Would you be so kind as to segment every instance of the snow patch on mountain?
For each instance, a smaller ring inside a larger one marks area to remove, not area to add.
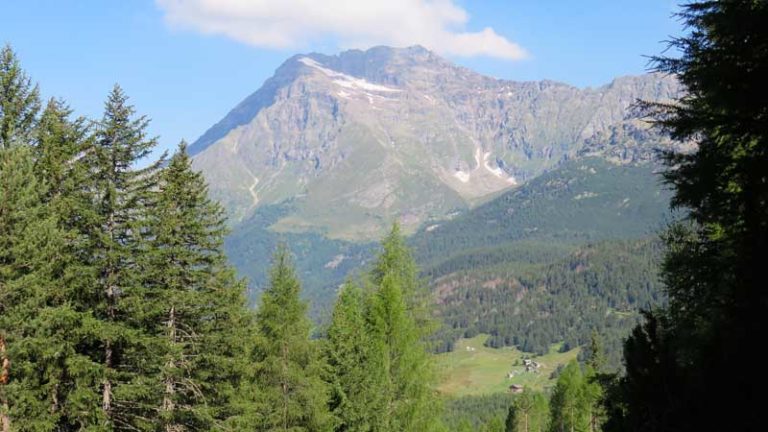
[[[378,92],[387,92],[391,93],[396,92],[400,92],[401,90],[369,82],[363,79],[358,78],[339,72],[327,68],[315,60],[308,57],[303,57],[297,60],[307,66],[308,66],[321,72],[332,79],[333,83],[341,87],[354,90],[360,90]]]
[[[490,154],[492,153],[486,151],[483,155],[483,165],[486,169],[487,170],[498,177],[503,177],[505,173],[504,172],[501,168],[497,166],[495,167],[491,167],[489,163]]]
[[[463,183],[468,183],[470,179],[470,173],[459,170],[457,170],[453,175]]]

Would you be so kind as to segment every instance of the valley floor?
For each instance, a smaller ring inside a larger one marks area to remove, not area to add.
[[[514,384],[529,387],[536,390],[542,390],[555,385],[556,379],[552,373],[576,358],[579,352],[578,348],[563,353],[559,352],[560,345],[553,345],[547,354],[540,356],[522,352],[515,348],[509,347],[497,349],[483,346],[489,335],[479,335],[470,339],[461,339],[455,342],[455,351],[436,355],[436,362],[440,376],[439,392],[447,396],[459,397],[473,395],[485,395],[497,393],[510,392],[509,387]],[[529,359],[540,365],[535,371],[526,372],[523,359]],[[513,376],[509,377],[510,372]]]

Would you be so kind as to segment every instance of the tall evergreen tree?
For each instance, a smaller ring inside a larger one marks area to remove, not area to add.
[[[596,373],[602,372],[606,365],[606,359],[602,341],[599,334],[593,330],[590,337],[590,341],[587,350],[587,355],[586,364],[593,369]]]
[[[585,382],[584,387],[585,406],[587,407],[589,420],[589,431],[593,432],[601,430],[606,418],[605,397],[604,387],[608,385],[612,377],[611,375],[604,372],[606,362],[601,340],[599,334],[594,330],[591,335],[588,350],[584,373]]]
[[[551,398],[551,418],[550,431],[555,432],[583,432],[589,430],[589,408],[585,394],[585,380],[580,366],[576,361],[572,361],[563,370],[559,376]]]
[[[35,131],[34,163],[33,167],[41,210],[36,212],[35,219],[29,226],[25,241],[31,244],[27,254],[30,272],[24,284],[36,287],[36,302],[27,307],[21,343],[15,355],[18,372],[18,393],[14,395],[24,409],[17,412],[21,430],[72,430],[89,423],[89,404],[97,400],[93,390],[93,376],[98,374],[99,366],[78,350],[82,329],[91,321],[90,314],[79,302],[79,294],[89,287],[81,283],[83,266],[79,262],[81,248],[84,243],[76,222],[84,217],[90,204],[82,187],[84,168],[77,158],[87,145],[87,130],[82,119],[70,121],[70,111],[61,101],[51,100],[47,106]],[[25,254],[17,252],[17,258]]]
[[[127,97],[119,86],[115,86],[107,99],[103,119],[98,123],[93,146],[83,155],[92,182],[90,186],[94,208],[86,230],[88,240],[86,261],[89,266],[92,288],[89,298],[83,300],[89,304],[97,324],[90,328],[90,355],[102,365],[101,384],[101,412],[102,424],[115,429],[145,427],[152,422],[145,415],[146,406],[137,402],[143,399],[146,388],[140,380],[148,371],[141,369],[148,364],[144,360],[150,348],[147,344],[153,341],[142,334],[141,322],[136,319],[141,311],[142,281],[139,263],[146,252],[147,212],[152,205],[153,193],[157,186],[158,163],[140,169],[135,166],[150,154],[157,141],[146,136],[147,118],[136,117],[134,108],[128,104]]]
[[[645,322],[633,330],[624,347],[624,360],[627,374],[607,389],[608,418],[603,430],[610,431],[664,431],[684,428],[674,410],[680,396],[675,390],[681,388],[684,382],[684,373],[679,367],[671,338],[673,338],[673,328],[667,316],[661,311],[646,313]]]
[[[31,147],[39,109],[38,91],[22,69],[13,51],[7,46],[0,51],[0,429],[4,432],[11,429],[12,421],[14,430],[49,430],[55,422],[56,412],[52,403],[56,395],[51,389],[53,383],[44,388],[43,382],[50,379],[50,357],[51,351],[41,352],[51,341],[38,328],[44,315],[40,312],[50,298],[48,291],[54,279],[52,269],[58,257],[57,251],[62,240],[53,220],[51,211],[44,206],[43,198],[46,193],[46,183],[40,182],[35,173],[34,153]],[[40,360],[41,370],[35,370],[31,362]]]
[[[149,216],[147,252],[142,263],[142,294],[135,309],[141,311],[142,326],[148,337],[156,340],[148,360],[155,363],[150,376],[144,377],[147,399],[143,401],[149,408],[146,417],[159,412],[158,420],[165,432],[189,430],[209,430],[237,414],[231,410],[239,378],[243,374],[245,350],[243,344],[250,326],[249,315],[244,297],[244,285],[236,279],[223,251],[223,238],[227,231],[223,209],[208,197],[206,184],[201,174],[193,171],[186,144],[182,143],[160,175],[158,192]]]
[[[420,333],[420,337],[426,340],[437,329],[437,324],[432,315],[431,310],[432,303],[428,286],[419,276],[419,271],[411,252],[406,244],[398,223],[394,223],[390,231],[382,241],[381,250],[371,272],[371,279],[375,285],[380,285],[385,277],[389,274],[396,276],[401,287],[406,304],[407,312],[415,321]]]
[[[256,315],[256,324],[259,335],[259,344],[256,350],[256,384],[259,390],[257,409],[260,422],[257,431],[326,431],[332,429],[332,419],[328,411],[328,389],[323,379],[324,367],[317,344],[310,339],[311,325],[306,315],[307,306],[300,298],[301,287],[286,248],[282,246],[275,254],[269,285],[263,293]]]
[[[31,80],[21,67],[18,58],[10,46],[6,45],[0,51],[0,148],[7,148],[17,144],[29,144],[32,140],[32,134],[40,107],[39,91],[37,85],[33,86]]]
[[[754,374],[746,368],[733,367],[754,355],[754,338],[768,327],[768,276],[760,269],[768,255],[768,137],[768,40],[768,2],[751,0],[694,1],[683,6],[680,15],[687,28],[684,36],[671,41],[679,57],[655,59],[658,71],[676,75],[687,89],[686,95],[670,105],[651,105],[657,120],[676,140],[696,142],[696,152],[665,154],[668,168],[664,176],[674,189],[673,204],[687,211],[688,220],[672,228],[666,237],[668,249],[662,272],[670,298],[668,309],[651,315],[646,325],[637,328],[624,348],[628,375],[622,382],[625,405],[616,412],[625,421],[624,430],[762,430],[761,398],[768,381],[764,374]],[[712,383],[712,378],[726,372],[728,378]],[[712,397],[712,385],[725,397]],[[652,383],[663,386],[663,392],[648,387]]]
[[[506,432],[543,432],[547,430],[549,421],[549,408],[548,401],[545,395],[526,388],[513,402],[509,410],[506,422]]]
[[[329,369],[330,399],[330,410],[336,421],[335,431],[373,431],[373,420],[376,415],[376,407],[380,404],[381,395],[369,366],[377,361],[372,357],[374,352],[371,345],[373,341],[366,320],[366,301],[362,290],[353,282],[348,282],[343,286],[335,305],[330,326],[327,331],[326,356]]]
[[[25,416],[20,411],[29,410],[40,416],[40,406],[36,400],[37,394],[31,396],[21,388],[24,382],[22,368],[25,336],[29,328],[27,323],[35,317],[40,305],[42,294],[39,286],[34,284],[39,264],[37,247],[44,245],[46,224],[41,223],[40,189],[34,174],[31,148],[24,145],[0,149],[0,384],[0,429],[4,432],[10,430],[13,422],[13,428],[20,427]]]
[[[423,328],[431,326],[431,320],[417,277],[416,267],[396,224],[383,243],[383,251],[376,262],[371,278],[375,284],[375,292],[370,298],[368,318],[372,339],[373,358],[378,360],[370,365],[370,370],[382,396],[380,409],[375,430],[392,431],[425,431],[440,428],[438,402],[432,390],[434,374],[424,339],[428,334]]]

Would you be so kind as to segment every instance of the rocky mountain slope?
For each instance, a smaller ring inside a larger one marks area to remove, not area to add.
[[[583,155],[603,155],[620,164],[647,160],[653,147],[666,145],[665,140],[632,115],[630,107],[636,100],[667,100],[679,94],[681,88],[674,78],[656,75],[619,78],[602,87],[582,89],[551,81],[517,82],[494,79],[454,65],[422,47],[397,48],[377,47],[366,51],[352,50],[333,56],[316,54],[298,55],[288,59],[262,87],[243,101],[192,145],[196,168],[204,172],[215,196],[222,201],[236,221],[247,221],[261,207],[279,205],[286,209],[270,226],[271,232],[312,232],[332,238],[356,241],[375,239],[396,217],[409,230],[467,209],[534,178],[566,161]]]

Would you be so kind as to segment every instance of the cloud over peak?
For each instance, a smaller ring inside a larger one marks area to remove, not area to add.
[[[467,12],[450,0],[204,0],[155,0],[165,14],[165,20],[172,26],[195,30],[208,34],[218,34],[255,46],[269,48],[300,48],[315,40],[334,38],[340,46],[362,48],[373,45],[409,46],[419,44],[442,54],[467,57],[482,56],[514,60],[524,59],[528,54],[522,47],[498,34],[490,26],[479,32],[468,32],[463,30],[469,18]]]

